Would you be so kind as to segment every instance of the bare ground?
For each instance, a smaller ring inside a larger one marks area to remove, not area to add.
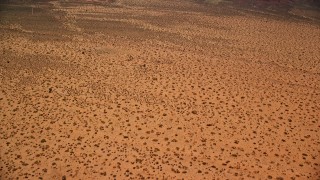
[[[217,5],[186,1],[141,0],[137,1],[122,0],[110,3],[92,2],[45,2],[34,4],[1,4],[0,20],[0,179],[147,179],[290,179],[319,179],[320,173],[320,121],[320,30],[317,18],[303,17],[296,15],[233,6],[229,4]],[[314,17],[318,13],[308,11]]]

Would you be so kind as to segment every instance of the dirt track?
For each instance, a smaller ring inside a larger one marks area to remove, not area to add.
[[[115,3],[103,4],[50,2],[35,6],[33,16],[31,12],[31,5],[2,5],[0,13],[0,162],[0,179],[26,178],[31,179],[157,179],[219,179],[320,179],[320,35],[319,23],[314,20],[247,10],[230,6],[209,6],[188,1],[141,0],[137,1],[122,0]]]

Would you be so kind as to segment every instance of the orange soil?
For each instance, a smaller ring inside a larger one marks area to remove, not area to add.
[[[30,9],[1,11],[0,32],[1,56],[0,67],[0,179],[26,178],[31,179],[157,179],[273,179],[318,179],[320,175],[320,132],[320,31],[319,24],[310,20],[243,10],[230,6],[208,6],[187,1],[140,0],[136,1],[122,0],[112,4],[82,4],[53,2],[36,7],[32,16]]]

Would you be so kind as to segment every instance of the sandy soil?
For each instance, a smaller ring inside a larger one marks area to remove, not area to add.
[[[229,5],[210,5],[185,0],[175,1],[145,0],[122,0],[111,3],[90,3],[52,2],[46,3],[1,5],[0,22],[0,179],[176,179],[320,179],[320,26],[317,20],[295,16],[247,10]],[[35,14],[30,14],[33,5]]]

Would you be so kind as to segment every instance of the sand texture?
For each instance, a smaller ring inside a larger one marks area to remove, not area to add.
[[[228,4],[218,5],[186,0],[161,1],[157,0],[121,0],[104,2],[61,2],[23,3],[1,4],[0,12],[0,179],[84,179],[278,179],[309,179],[316,180],[320,178],[320,27],[318,12],[295,8],[286,14],[269,11],[250,10]],[[310,13],[310,18],[296,15]]]

